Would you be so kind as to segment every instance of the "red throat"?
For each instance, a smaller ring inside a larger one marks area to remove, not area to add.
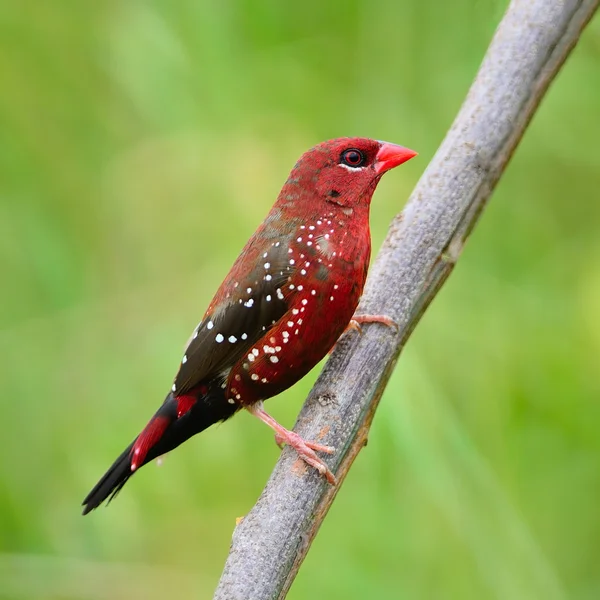
[[[382,174],[391,169],[409,160],[417,155],[418,153],[410,149],[391,143],[383,142],[376,156],[376,161],[374,167],[377,174]]]

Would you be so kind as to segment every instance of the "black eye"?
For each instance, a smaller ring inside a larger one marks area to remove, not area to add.
[[[360,150],[354,149],[348,149],[343,152],[341,156],[341,161],[342,163],[354,168],[362,166],[365,162],[365,158],[363,154]]]

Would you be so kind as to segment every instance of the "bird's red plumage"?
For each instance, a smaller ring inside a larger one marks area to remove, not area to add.
[[[413,157],[417,153],[395,145],[363,138],[340,138],[322,143],[305,153],[295,165],[270,212],[246,245],[218,290],[188,344],[170,393],[156,415],[132,445],[130,455],[125,451],[84,502],[86,513],[119,489],[134,470],[152,458],[173,448],[216,421],[226,419],[241,407],[249,407],[288,388],[310,371],[328,352],[350,322],[364,288],[370,256],[369,207],[378,181],[386,171]],[[296,448],[305,460],[333,480],[333,476],[310,448],[324,451],[325,447],[303,442],[277,424],[260,408],[252,412],[276,429],[279,437]]]

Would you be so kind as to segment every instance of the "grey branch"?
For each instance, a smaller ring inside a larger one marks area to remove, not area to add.
[[[325,459],[340,481],[336,487],[329,486],[322,477],[299,461],[292,450],[284,450],[258,502],[235,530],[229,555],[215,595],[216,600],[273,600],[285,597],[313,539],[358,452],[365,445],[373,415],[402,348],[419,319],[451,271],[464,244],[545,93],[595,11],[600,0],[513,0],[493,39],[475,81],[453,125],[415,189],[403,213],[395,218],[373,267],[359,310],[364,313],[389,315],[399,324],[399,332],[381,325],[366,325],[362,336],[351,334],[345,336],[335,349],[301,411],[295,429],[302,436],[336,447],[336,454]]]

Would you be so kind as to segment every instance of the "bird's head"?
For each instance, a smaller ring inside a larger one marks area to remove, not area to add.
[[[291,173],[279,199],[295,202],[318,201],[346,207],[368,206],[377,183],[385,172],[407,161],[417,155],[415,151],[391,143],[364,138],[339,138],[323,142],[309,150],[301,156]]]

